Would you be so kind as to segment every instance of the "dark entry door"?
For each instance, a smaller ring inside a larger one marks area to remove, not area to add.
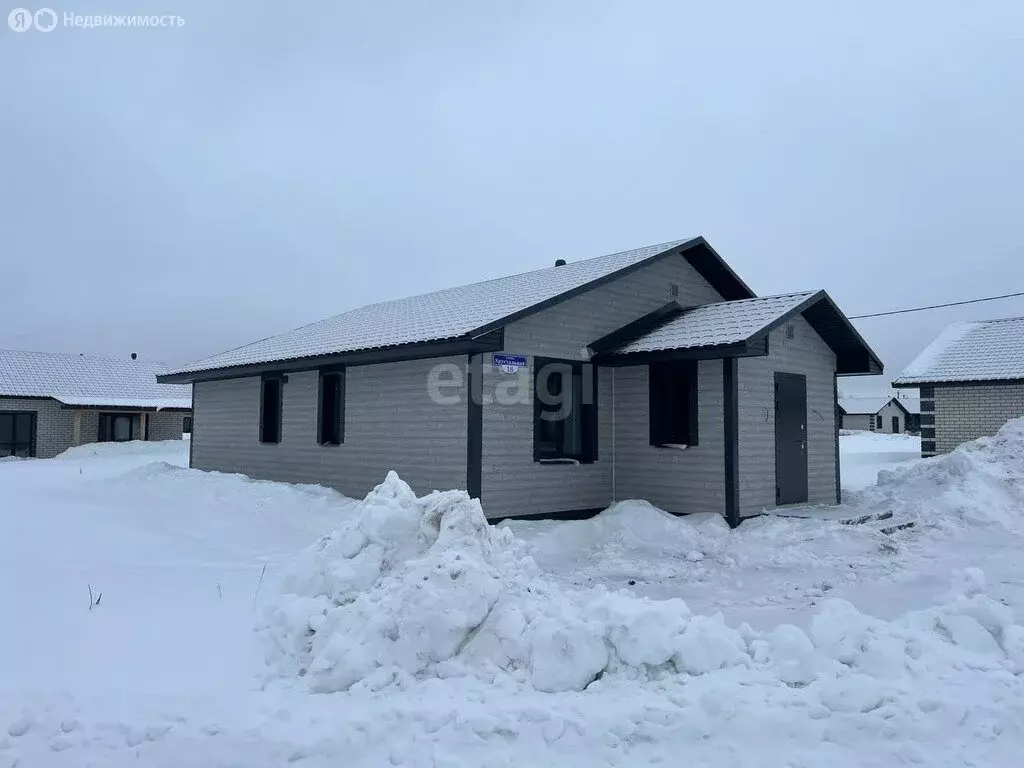
[[[892,434],[899,434],[901,430],[900,431],[899,424],[899,416],[892,416]]]
[[[776,372],[775,377],[775,420],[777,504],[788,504],[806,502],[808,497],[807,426],[806,378],[802,375]]]

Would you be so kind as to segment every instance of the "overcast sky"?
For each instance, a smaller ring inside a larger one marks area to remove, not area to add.
[[[713,3],[651,2],[428,2],[236,3],[234,13],[209,2],[50,1],[57,14],[176,13],[186,25],[161,29],[58,29],[17,34],[0,26],[0,309],[0,348],[141,355],[179,364],[371,302],[702,233],[759,294],[825,287],[849,315],[1024,290],[1024,2]],[[844,390],[879,391],[947,322],[1024,314],[1024,298],[856,323],[887,365],[887,377],[846,383]]]

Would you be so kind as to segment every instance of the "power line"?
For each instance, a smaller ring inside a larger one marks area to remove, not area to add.
[[[849,319],[862,319],[916,312],[949,307],[965,305],[1004,299],[1024,296],[1024,291],[1014,293],[968,300],[933,305],[904,309],[873,313],[854,316],[850,316]]]

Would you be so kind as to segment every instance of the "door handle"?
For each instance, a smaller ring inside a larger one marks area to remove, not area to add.
[[[806,451],[806,440],[801,440],[800,446],[802,451]]]

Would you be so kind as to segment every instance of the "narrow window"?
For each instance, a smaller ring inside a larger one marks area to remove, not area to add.
[[[534,461],[573,461],[586,463],[597,461],[597,422],[596,375],[594,366],[580,362],[551,360],[543,358],[534,358]]]
[[[698,382],[696,361],[673,361],[649,365],[649,441],[652,446],[686,447],[698,445]]]
[[[182,430],[183,434],[191,434],[193,427],[193,416],[184,416],[183,419],[183,425]]]
[[[319,407],[318,442],[323,445],[338,445],[344,442],[344,420],[345,378],[344,371],[339,372],[321,373],[319,389]]]
[[[262,382],[261,394],[260,431],[260,443],[279,443],[281,438],[282,400],[282,383],[280,378],[264,378]]]
[[[882,428],[882,423],[883,419],[881,415],[877,415],[875,418],[876,422],[876,430],[881,430]]]

